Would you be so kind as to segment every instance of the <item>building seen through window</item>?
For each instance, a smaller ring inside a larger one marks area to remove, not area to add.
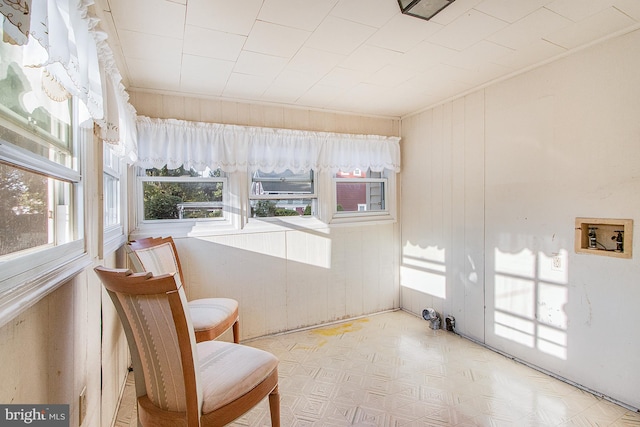
[[[251,188],[250,193],[251,217],[298,216],[311,215],[316,211],[315,206],[317,197],[315,191],[313,171],[294,173],[290,169],[280,173],[272,172],[268,173],[258,170],[252,174]]]
[[[346,172],[339,171],[336,175],[335,183],[336,187],[336,212],[381,212],[386,210],[385,199],[386,201],[386,190],[387,180],[383,172],[379,172],[363,171],[359,169]]]

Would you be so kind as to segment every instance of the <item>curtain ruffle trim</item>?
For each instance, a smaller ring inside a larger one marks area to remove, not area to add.
[[[282,172],[288,169],[296,173],[311,169],[317,170],[346,171],[370,168],[374,171],[390,170],[400,172],[400,138],[375,135],[346,134],[219,124],[215,123],[193,122],[174,119],[154,119],[140,115],[137,119],[138,165],[145,168],[177,167],[182,166],[202,170],[207,167],[214,169],[219,168],[228,173],[246,169],[254,170],[259,169],[265,172]]]

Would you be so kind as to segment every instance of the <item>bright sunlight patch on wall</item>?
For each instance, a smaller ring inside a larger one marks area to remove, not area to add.
[[[436,247],[419,248],[414,247],[408,250],[405,250],[400,271],[400,277],[401,285],[442,299],[446,299],[446,262],[445,249]],[[406,255],[410,253],[414,255]]]
[[[566,266],[567,252],[563,250],[550,256],[540,252],[535,253],[527,248],[518,253],[506,253],[495,249],[494,333],[498,336],[564,360],[567,358],[567,324],[566,305],[568,301],[567,275]]]

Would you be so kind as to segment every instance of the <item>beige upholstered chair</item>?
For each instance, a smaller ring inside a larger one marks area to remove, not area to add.
[[[233,339],[235,343],[239,343],[239,324],[238,301],[228,298],[205,298],[189,301],[189,308],[195,331],[196,341],[200,342],[215,339],[231,327],[233,331]],[[129,242],[127,246],[130,259],[136,271],[152,272],[154,275],[178,273],[180,282],[184,284],[184,277],[175,243],[171,237],[153,237]]]
[[[116,270],[96,266],[95,271],[110,295],[125,329],[133,362],[138,408],[138,421],[143,426],[179,426],[194,427],[223,426],[237,418],[268,396],[272,426],[279,426],[278,359],[270,353],[240,344],[217,341],[196,342],[184,291],[178,282],[178,273],[155,276],[151,273],[134,273],[130,270]]]

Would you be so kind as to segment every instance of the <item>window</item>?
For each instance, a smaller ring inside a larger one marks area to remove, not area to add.
[[[103,216],[105,232],[115,227],[119,227],[121,223],[120,196],[120,178],[121,174],[120,159],[116,156],[111,148],[108,144],[103,144],[103,180],[104,214]]]
[[[124,206],[126,206],[126,199],[123,198],[123,186],[126,181],[124,173],[126,170],[122,159],[114,152],[112,144],[102,143],[102,155],[103,171],[102,180],[103,202],[103,211],[102,226],[103,236],[102,245],[99,246],[99,256],[103,258],[106,253],[110,253],[116,250],[126,241],[125,228]]]
[[[166,163],[190,165],[198,169],[208,166],[219,167],[227,173],[223,186],[224,205],[230,218],[225,231],[242,229],[252,221],[255,225],[250,230],[262,230],[284,222],[318,224],[396,221],[395,178],[400,169],[400,153],[399,138],[374,135],[358,135],[242,126],[139,117],[137,122],[138,166],[146,168],[160,167]],[[206,233],[212,231],[204,224],[187,224],[183,222],[185,233]],[[351,204],[343,200],[343,190],[349,193],[349,187],[361,193]],[[166,203],[173,211],[164,218],[177,218],[179,214],[175,207],[180,202],[168,199]],[[261,222],[254,219],[280,217],[280,221]],[[171,191],[162,191],[165,199],[173,195]],[[336,176],[338,169],[351,172]],[[198,226],[199,230],[187,229],[191,225]],[[383,172],[373,173],[368,168]]]
[[[359,168],[352,171],[336,173],[334,180],[335,190],[334,217],[385,215],[389,215],[389,209],[387,205],[389,186],[389,180],[387,176],[392,174],[385,170],[384,172],[373,172],[369,169],[365,174]]]
[[[290,170],[280,173],[267,173],[260,171],[256,171],[252,174],[250,194],[251,217],[299,216],[315,214],[316,210],[317,195],[315,191],[313,171],[299,173],[295,173]]]
[[[0,237],[0,290],[8,289],[58,267],[73,257],[84,253],[84,244],[82,240],[82,221],[80,161],[76,147],[77,132],[74,132],[74,111],[72,99],[53,101],[42,90],[42,70],[22,66],[23,47],[0,42]]]
[[[226,220],[226,179],[220,170],[213,170],[198,171],[194,169],[186,170],[182,167],[175,169],[169,169],[165,167],[161,169],[147,169],[144,176],[140,178],[141,204],[139,210],[143,222],[164,221]]]

